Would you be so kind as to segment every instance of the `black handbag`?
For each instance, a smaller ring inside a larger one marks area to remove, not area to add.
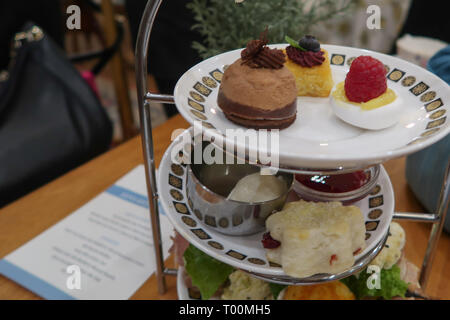
[[[96,95],[67,58],[64,52],[46,36],[39,27],[27,24],[23,32],[17,33],[13,43],[11,64],[8,71],[0,73],[0,207],[53,179],[107,150],[110,146],[112,138],[112,124]]]

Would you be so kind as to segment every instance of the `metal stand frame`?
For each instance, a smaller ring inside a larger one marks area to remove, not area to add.
[[[148,74],[147,67],[148,50],[151,32],[154,21],[162,0],[149,0],[146,6],[141,22],[137,39],[136,52],[136,74],[138,99],[142,141],[150,214],[154,245],[154,252],[157,264],[156,274],[159,293],[163,295],[166,291],[165,276],[177,276],[177,270],[166,268],[164,263],[158,206],[158,192],[156,182],[151,118],[150,115],[150,101],[175,104],[173,95],[148,93],[147,78]],[[449,204],[450,178],[449,174],[450,170],[450,162],[449,160],[444,177],[439,198],[438,208],[436,214],[408,213],[394,213],[394,219],[433,223],[429,239],[420,274],[420,284],[425,291],[429,277],[433,260],[442,230]],[[342,168],[335,169],[335,173],[342,173]],[[328,170],[322,174],[331,174]]]

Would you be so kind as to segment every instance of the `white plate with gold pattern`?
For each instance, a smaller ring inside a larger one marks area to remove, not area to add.
[[[178,163],[185,154],[185,150],[192,150],[192,144],[193,128],[191,127],[176,138],[165,152],[159,167],[157,180],[160,200],[164,211],[177,231],[189,242],[207,254],[216,259],[237,268],[254,273],[272,276],[286,276],[280,266],[269,262],[266,257],[264,248],[261,243],[263,232],[248,236],[229,236],[219,232],[220,224],[214,223],[215,219],[202,214],[198,209],[194,208],[186,193],[186,165]],[[382,166],[377,184],[368,196],[354,204],[360,208],[364,215],[366,230],[366,248],[355,257],[356,260],[371,252],[384,238],[388,232],[389,225],[392,219],[394,207],[394,198],[392,186],[385,170]],[[171,157],[175,156],[174,163]]]
[[[180,266],[178,267],[177,278],[177,290],[178,300],[201,300],[201,297],[198,291],[187,287],[184,278],[184,274],[185,270],[184,267]]]
[[[344,80],[353,59],[361,55],[369,55],[380,60],[386,66],[388,87],[394,90],[401,99],[402,105],[400,121],[394,126],[381,130],[364,130],[345,123],[336,117],[331,110],[329,98],[298,97],[297,120],[289,127],[279,131],[279,162],[283,167],[306,168],[352,168],[368,166],[418,151],[438,141],[450,132],[450,125],[447,119],[450,106],[450,87],[442,80],[427,70],[396,57],[362,49],[331,45],[321,45],[329,52],[333,79],[335,84]],[[232,137],[223,136],[225,130],[243,128],[227,119],[217,104],[217,94],[225,67],[235,61],[240,55],[241,49],[221,54],[201,62],[189,70],[179,79],[174,92],[175,103],[180,113],[193,125],[203,129],[206,135],[214,138],[217,144],[227,143],[233,145]],[[258,151],[254,144],[245,149],[249,152]],[[272,47],[285,48],[287,45],[272,45]],[[235,143],[241,148],[247,147],[239,142]]]

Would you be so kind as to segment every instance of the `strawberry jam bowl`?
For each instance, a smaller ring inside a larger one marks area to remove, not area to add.
[[[376,185],[380,172],[380,165],[376,165],[365,169],[343,174],[318,175],[316,174],[296,174],[293,185],[293,189],[299,197],[307,201],[339,201],[346,205],[352,204],[366,197]]]

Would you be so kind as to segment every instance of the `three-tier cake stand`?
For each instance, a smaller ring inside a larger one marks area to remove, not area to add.
[[[137,39],[136,54],[136,75],[142,142],[144,157],[151,225],[154,244],[154,253],[156,257],[156,274],[159,292],[162,294],[166,291],[165,276],[177,276],[177,270],[165,267],[163,255],[158,204],[160,197],[159,191],[157,187],[153,145],[152,128],[150,113],[150,102],[175,103],[175,97],[171,95],[150,93],[147,86],[147,62],[150,37],[153,24],[162,0],[149,0],[144,11]],[[422,265],[420,276],[420,284],[425,290],[430,274],[433,260],[444,222],[449,203],[450,177],[449,179],[450,160],[447,165],[439,197],[439,202],[436,213],[402,213],[394,212],[392,218],[400,220],[408,220],[433,224]],[[331,167],[312,168],[306,167],[297,167],[290,165],[289,168],[280,166],[280,170],[301,174],[338,174],[360,170],[361,167],[346,165]],[[373,259],[383,246],[387,236],[385,235],[382,240],[370,249],[364,256],[359,258],[356,265],[342,274],[348,276],[358,271]],[[284,282],[279,278],[262,274],[258,276],[268,281]],[[404,74],[400,74],[400,78],[396,78],[402,70],[395,70],[390,73],[392,81],[398,81]],[[328,275],[314,278],[314,283],[331,280]],[[341,63],[342,57],[336,56],[335,59],[337,64]],[[419,90],[423,87],[414,87],[411,92],[415,94],[414,90]],[[381,162],[373,162],[373,166]],[[302,284],[301,281],[295,284]]]

